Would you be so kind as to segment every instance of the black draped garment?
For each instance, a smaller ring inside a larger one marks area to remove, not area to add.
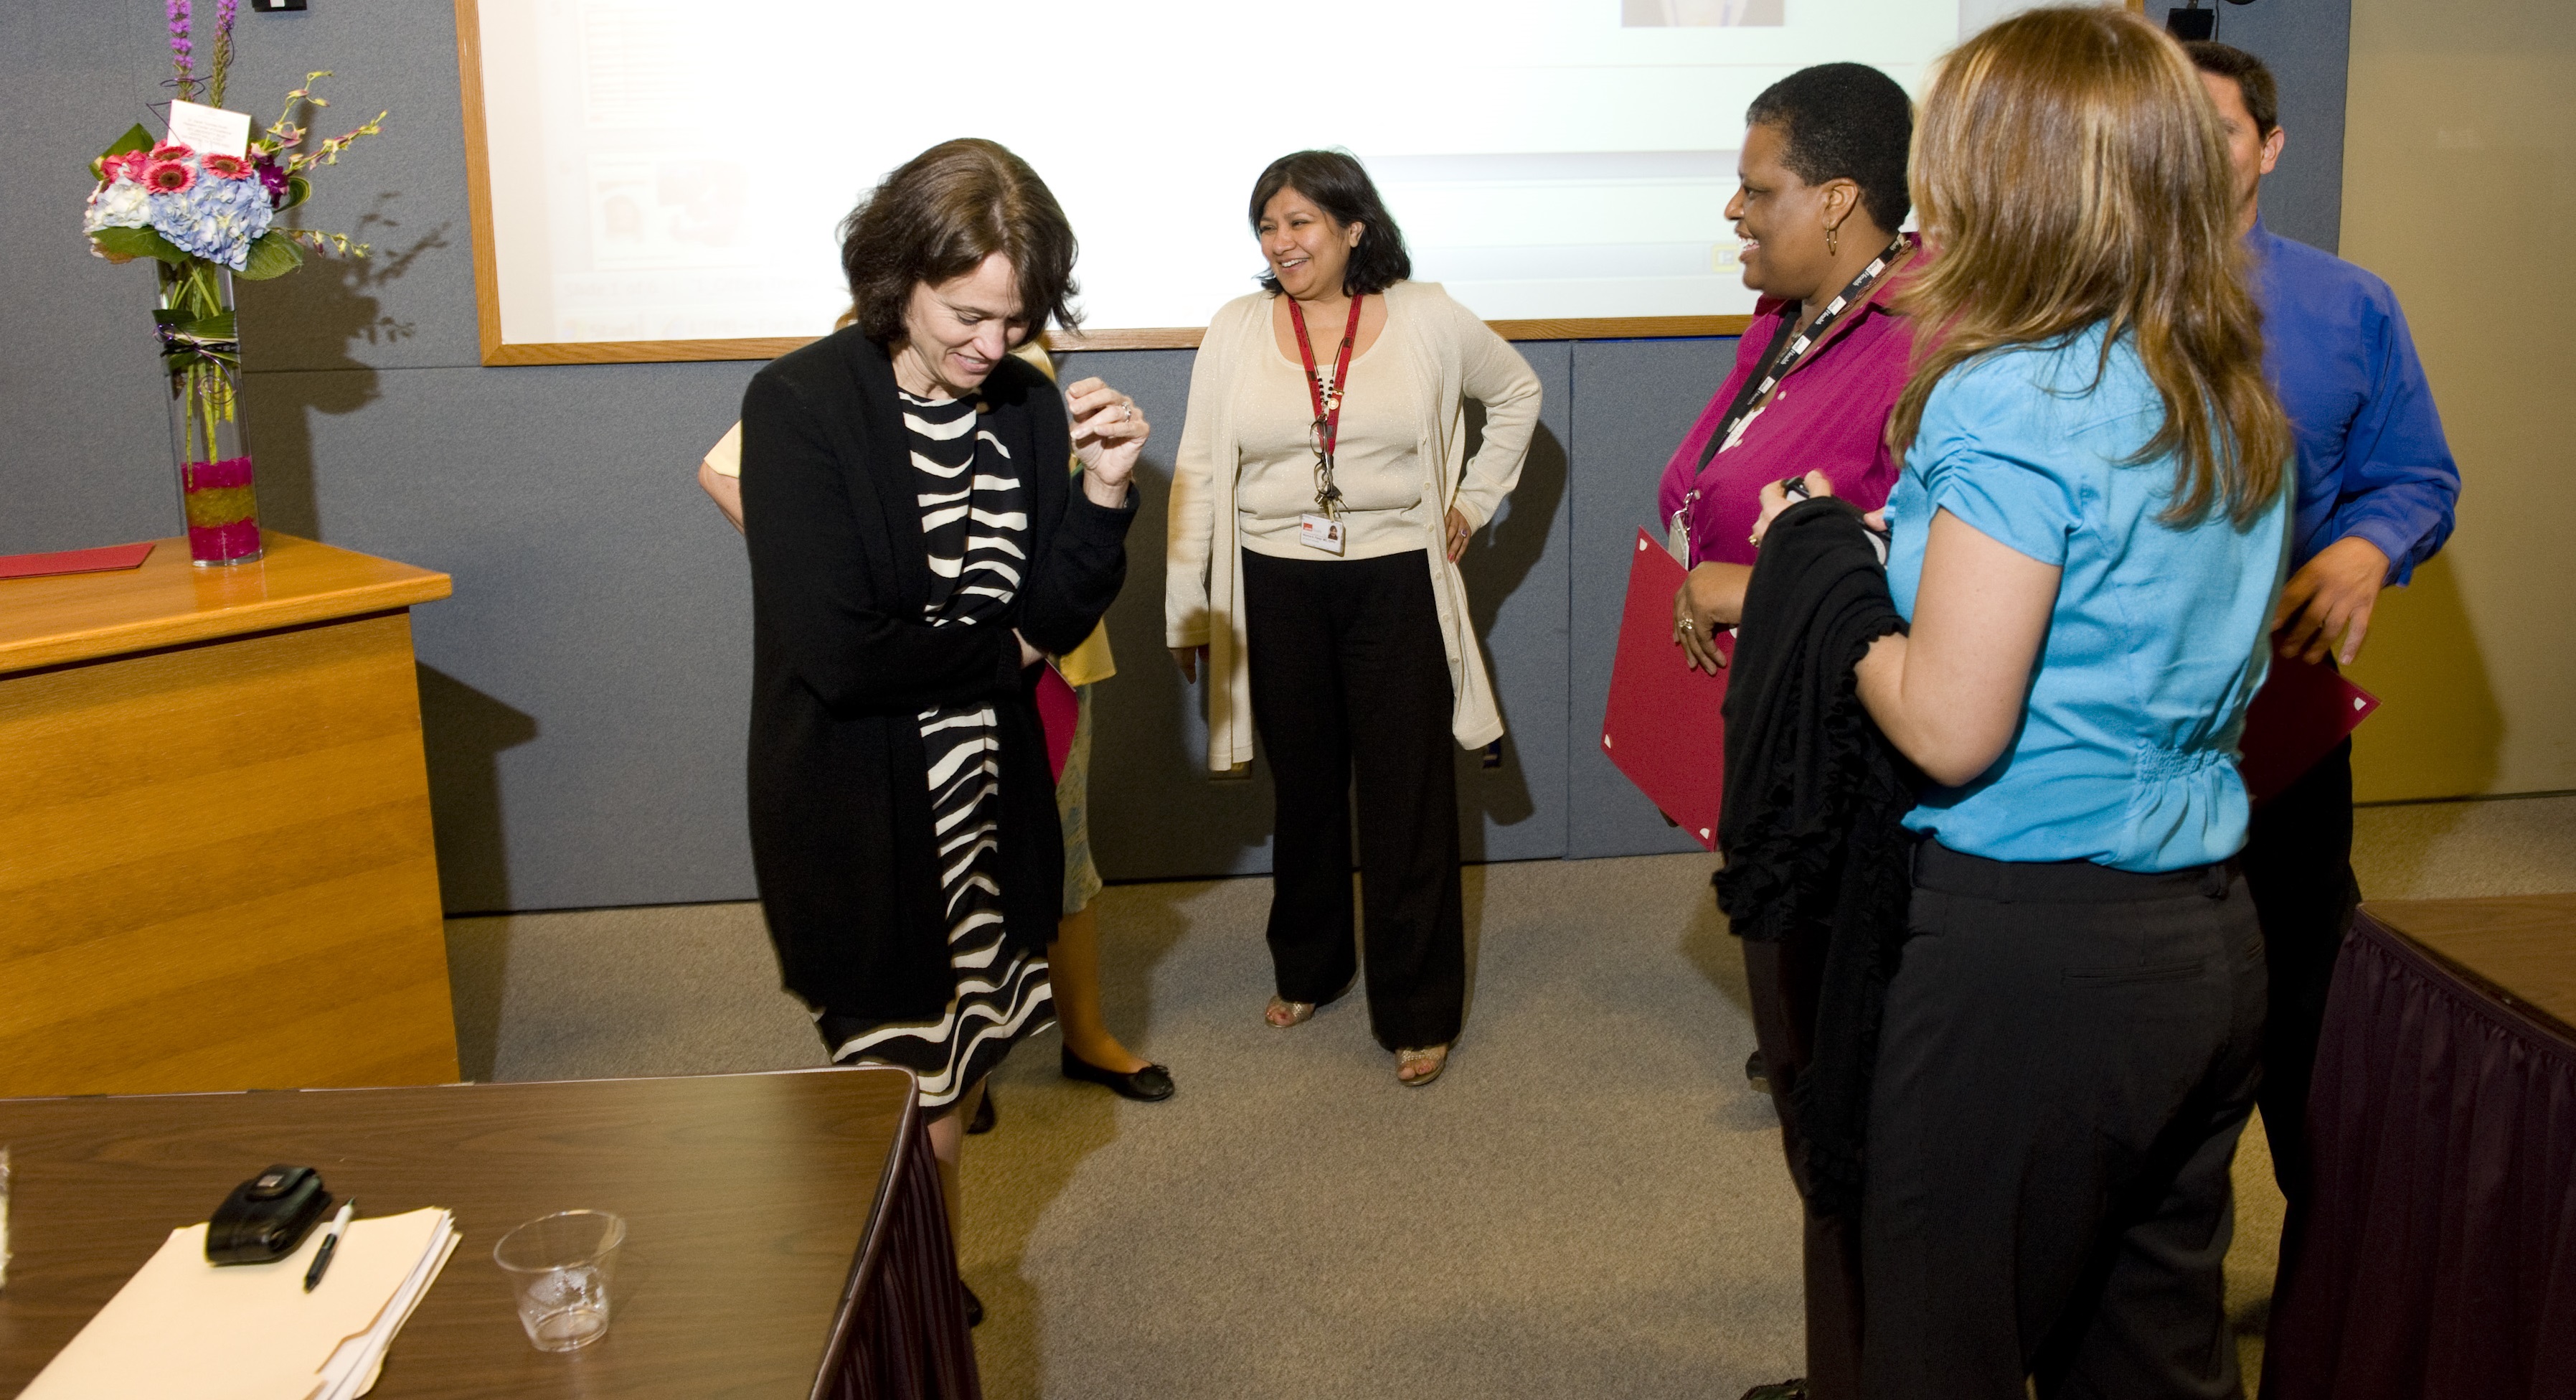
[[[1810,1063],[1791,1097],[1807,1150],[1809,1208],[1823,1215],[1854,1215],[1860,1200],[1864,1130],[1884,994],[1905,939],[1914,840],[1900,822],[1914,804],[1919,776],[1878,730],[1859,701],[1855,668],[1874,640],[1905,627],[1890,598],[1882,562],[1855,507],[1838,499],[1821,498],[1789,507],[1768,528],[1748,587],[1724,705],[1726,766],[1718,842],[1726,860],[1713,881],[1734,933],[1751,940],[1817,939],[1826,950]]]

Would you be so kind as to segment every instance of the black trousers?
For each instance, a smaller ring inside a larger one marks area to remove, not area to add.
[[[2290,1288],[2310,1215],[2312,1157],[2305,1118],[2328,994],[2341,945],[2361,898],[2350,860],[2353,831],[2351,743],[2347,740],[2294,783],[2254,810],[2241,862],[2263,932],[2270,988],[2259,1101],[2278,1184],[2286,1200],[2273,1295],[2275,1314]]]
[[[1243,556],[1251,690],[1256,724],[1276,789],[1274,895],[1267,929],[1280,997],[1318,1003],[1338,997],[1359,970],[1351,883],[1352,795],[1356,778],[1361,886],[1365,912],[1366,992],[1375,1034],[1390,1049],[1447,1044],[1459,1034],[1464,996],[1463,914],[1451,720],[1453,693],[1426,560],[1421,550],[1362,560],[1281,559],[1246,551]]]
[[[1779,1121],[1790,1173],[1803,1199],[1808,1193],[1804,1145],[1791,1104],[1795,1089],[1814,1053],[1813,1035],[1825,950],[1815,938],[1742,943],[1756,1036]],[[1861,1339],[1862,1311],[1859,1240],[1854,1221],[1805,1210],[1802,1269],[1806,1343],[1806,1384],[1809,1400],[1856,1400],[1861,1393]]]
[[[2279,1186],[2289,1202],[2292,1228],[2303,1218],[2309,1192],[2305,1112],[2329,988],[2342,939],[2351,925],[2360,897],[2350,860],[2353,832],[2351,745],[2348,739],[2310,771],[2253,812],[2246,849],[2240,860],[2262,926],[2270,985],[2270,1012],[2265,1035],[2264,1078],[2259,1100]]]
[[[1869,1122],[1862,1251],[1867,1297],[1863,1392],[1883,1400],[2018,1400],[2029,1376],[2039,1396],[2168,1400],[2243,1395],[2224,1305],[2222,1263],[2233,1233],[2230,1161],[2254,1103],[2266,999],[2261,936],[2243,882],[2222,865],[2144,876],[2079,862],[2006,865],[1925,843],[1917,855],[1911,938],[1889,989]]]

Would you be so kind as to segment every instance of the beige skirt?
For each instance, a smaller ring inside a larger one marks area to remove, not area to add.
[[[1090,849],[1087,820],[1087,780],[1093,722],[1092,685],[1077,686],[1078,718],[1076,731],[1056,792],[1064,845],[1065,867],[1062,912],[1067,917],[1085,910],[1103,886]]]

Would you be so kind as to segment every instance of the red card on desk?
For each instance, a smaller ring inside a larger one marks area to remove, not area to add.
[[[2273,657],[2265,683],[2249,707],[2240,746],[2240,772],[2253,803],[2260,804],[2287,788],[2348,737],[2379,704],[2379,699],[2346,679],[2329,665]]]
[[[1707,848],[1714,851],[1723,784],[1723,726],[1721,710],[1728,673],[1713,676],[1690,667],[1673,639],[1673,598],[1686,579],[1686,569],[1641,529],[1634,551],[1602,738],[1603,752],[1658,808]],[[1719,651],[1731,657],[1734,639],[1730,632],[1715,639]]]
[[[138,568],[153,550],[152,541],[132,544],[81,550],[0,557],[0,579],[26,578]]]

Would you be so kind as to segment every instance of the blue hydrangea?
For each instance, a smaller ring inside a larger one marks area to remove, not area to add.
[[[142,187],[129,180],[120,179],[92,194],[84,213],[84,233],[95,234],[107,228],[145,226],[149,221],[149,196]]]
[[[259,179],[232,180],[213,176],[200,169],[191,189],[175,194],[153,192],[149,197],[151,226],[182,251],[238,271],[245,266],[250,244],[269,229],[275,210]]]

